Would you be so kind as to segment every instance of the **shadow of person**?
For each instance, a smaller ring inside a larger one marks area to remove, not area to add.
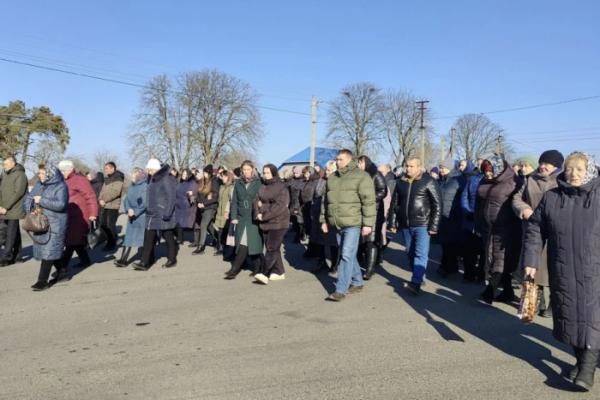
[[[335,289],[335,278],[329,275],[328,270],[318,267],[318,262],[314,259],[307,259],[302,256],[305,250],[303,245],[294,243],[286,237],[283,243],[283,256],[286,261],[288,266],[297,270],[313,274],[319,281],[327,293],[332,293]]]
[[[486,305],[477,300],[477,287],[460,284],[452,280],[444,280],[439,286],[445,286],[432,293],[424,289],[418,297],[404,288],[406,281],[383,268],[379,268],[378,272],[404,301],[428,322],[437,333],[446,341],[468,342],[457,332],[456,328],[477,338],[508,355],[520,359],[545,375],[545,384],[553,388],[566,391],[575,391],[574,387],[561,376],[569,370],[571,366],[553,355],[551,345],[570,354],[570,348],[554,340],[550,329],[537,324],[525,325],[514,315],[497,308]],[[560,373],[556,372],[552,365],[560,369]]]

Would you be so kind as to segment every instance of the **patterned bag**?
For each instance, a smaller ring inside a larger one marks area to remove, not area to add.
[[[527,277],[523,283],[520,304],[518,312],[518,316],[523,322],[527,323],[531,323],[534,319],[538,304],[538,291],[537,286],[534,281],[531,277]]]

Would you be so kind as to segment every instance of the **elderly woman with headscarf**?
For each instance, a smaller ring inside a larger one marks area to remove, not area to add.
[[[40,165],[38,171],[39,179],[31,191],[26,195],[23,206],[26,213],[31,213],[38,208],[47,219],[50,227],[46,232],[32,234],[33,246],[33,257],[41,262],[38,280],[31,288],[35,291],[46,290],[50,286],[48,281],[52,267],[55,267],[59,277],[64,266],[61,260],[65,243],[68,217],[67,208],[69,201],[69,192],[61,172],[56,168]]]
[[[529,219],[524,239],[523,263],[526,277],[535,277],[544,243],[547,242],[548,270],[554,326],[553,334],[556,339],[573,347],[577,363],[568,376],[581,390],[590,390],[593,385],[595,371],[600,353],[600,249],[598,245],[600,237],[600,179],[596,162],[590,155],[580,152],[574,152],[567,157],[563,173],[557,177],[558,187],[547,191],[533,214]]]
[[[130,263],[129,258],[132,247],[142,248],[144,243],[144,237],[146,221],[147,193],[147,188],[146,175],[143,169],[139,168],[134,168],[130,177],[131,181],[124,202],[124,209],[128,218],[126,232],[121,257],[113,263],[118,267],[127,267]]]
[[[484,175],[478,187],[475,208],[475,230],[483,239],[485,246],[486,266],[488,274],[488,284],[481,296],[486,303],[491,304],[495,301],[511,302],[514,298],[514,292],[512,288],[512,273],[517,269],[520,253],[521,231],[520,222],[512,210],[512,197],[519,189],[519,179],[512,168],[501,155],[494,154],[482,163],[482,168]],[[502,293],[495,298],[496,290],[501,285],[503,289]]]

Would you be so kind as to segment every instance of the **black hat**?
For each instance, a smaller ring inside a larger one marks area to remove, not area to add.
[[[205,172],[212,175],[213,173],[213,168],[212,164],[210,164],[206,165],[203,169],[203,172]]]
[[[562,168],[564,162],[564,158],[562,154],[557,150],[549,150],[542,153],[540,157],[538,162],[539,164],[544,163],[550,164],[558,168]]]

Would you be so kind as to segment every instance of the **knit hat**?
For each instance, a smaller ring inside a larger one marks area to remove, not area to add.
[[[146,169],[151,170],[160,170],[161,168],[161,164],[159,160],[157,159],[152,158],[147,162]]]
[[[454,167],[454,163],[452,159],[446,158],[447,159],[443,160],[439,163],[439,168],[443,167],[451,171]]]
[[[541,154],[539,159],[538,164],[545,163],[550,164],[557,168],[562,168],[564,162],[564,158],[562,154],[557,150],[547,150]]]
[[[213,173],[213,168],[212,164],[208,164],[203,168],[203,172],[205,172],[210,175],[214,174]]]

